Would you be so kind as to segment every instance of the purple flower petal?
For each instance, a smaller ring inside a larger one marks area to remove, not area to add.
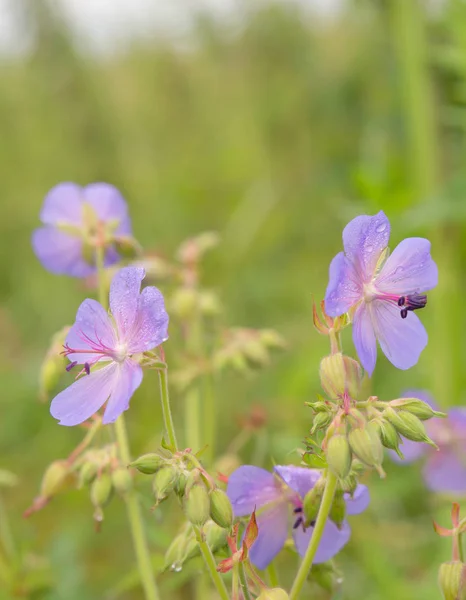
[[[402,441],[400,444],[399,448],[405,458],[403,459],[400,458],[395,451],[391,450],[389,452],[390,458],[395,462],[402,464],[408,464],[417,460],[418,460],[428,453],[432,448],[428,445],[424,443],[420,442],[415,442],[402,437]]]
[[[383,250],[387,247],[390,235],[390,224],[384,212],[380,211],[376,216],[360,216],[355,218],[347,225],[343,231],[343,241],[345,253],[347,257],[353,264],[358,274],[358,278],[361,283],[367,282],[372,279],[378,261]]]
[[[451,449],[441,449],[437,452],[432,452],[423,470],[423,476],[429,489],[435,492],[454,494],[466,494],[466,463],[465,459],[466,453],[466,449],[463,444],[463,448],[455,450]]]
[[[135,391],[142,382],[143,372],[141,366],[128,358],[123,364],[118,364],[114,382],[114,387],[106,407],[102,422],[104,424],[112,423],[126,410],[129,408],[129,401]]]
[[[137,317],[134,323],[131,333],[128,334],[128,351],[131,353],[147,351],[159,345],[168,339],[168,330],[167,332],[169,318],[165,308],[164,298],[161,292],[155,287],[147,287],[142,292],[139,297],[137,312]]]
[[[252,563],[259,569],[265,569],[280,551],[283,547],[286,541],[288,534],[288,508],[286,499],[272,504],[257,513],[258,536],[250,549],[249,556]]]
[[[299,494],[303,499],[309,490],[313,488],[321,476],[321,471],[316,469],[312,469],[294,466],[275,466],[274,470],[280,477],[291,489]]]
[[[131,337],[132,330],[137,317],[141,282],[145,276],[145,270],[141,267],[127,267],[118,271],[111,282],[109,301],[112,314],[116,322],[120,337],[126,341]]]
[[[45,198],[43,206],[40,215],[41,221],[45,224],[50,224],[54,225],[60,223],[80,225],[82,218],[82,212],[83,192],[82,188],[74,183],[66,182],[57,185],[51,189]]]
[[[102,368],[94,371],[89,375],[84,375],[77,380],[70,386],[57,395],[52,401],[50,409],[52,416],[58,420],[61,425],[70,426],[78,425],[88,419],[99,410],[106,401],[114,388],[115,378],[118,378],[117,370],[118,368],[117,364],[112,363]]]
[[[116,232],[118,235],[127,235],[131,234],[131,223],[128,214],[127,205],[125,200],[117,188],[110,184],[98,182],[88,185],[82,191],[85,202],[89,203],[95,210],[100,221],[109,221],[117,219],[121,222]]]
[[[438,282],[438,269],[430,254],[431,243],[426,239],[422,238],[406,238],[395,249],[384,265],[375,282],[375,287],[383,293],[399,295],[408,295],[427,291],[435,287]]]
[[[89,275],[96,269],[83,259],[82,254],[82,243],[80,239],[53,227],[47,226],[33,231],[32,242],[33,250],[40,261],[45,268],[55,274],[66,274],[76,277],[84,277]]]
[[[255,508],[259,509],[266,504],[282,499],[282,493],[273,474],[261,468],[244,464],[234,471],[229,477],[227,489],[227,494],[232,505],[235,516],[238,517],[249,515],[253,512]]]
[[[364,485],[358,485],[352,496],[349,494],[345,494],[346,505],[346,509],[347,515],[356,515],[361,513],[366,510],[369,505],[370,501],[370,496],[368,488]]]
[[[364,303],[359,306],[354,315],[353,330],[353,341],[361,363],[368,375],[371,376],[375,367],[377,356],[377,347],[375,333],[371,318],[369,307]]]
[[[383,352],[394,366],[403,370],[409,369],[418,362],[421,352],[427,346],[428,337],[423,325],[417,316],[412,312],[408,312],[407,318],[401,319],[399,307],[391,302],[374,300],[370,306],[375,333]]]
[[[457,434],[460,439],[463,438],[466,442],[466,408],[462,407],[454,407],[449,410],[447,420],[448,423]]]
[[[326,292],[325,299],[325,312],[332,317],[336,317],[345,313],[356,303],[362,298],[362,282],[358,280],[358,276],[351,262],[341,252],[335,256],[330,265],[329,272],[329,281]]]
[[[69,348],[77,350],[85,350],[89,349],[89,354],[80,352],[74,353],[70,353],[68,356],[71,362],[75,361],[79,364],[83,364],[86,362],[94,362],[99,348],[103,350],[116,348],[117,342],[114,328],[111,319],[100,303],[92,299],[87,299],[83,301],[78,309],[75,322],[68,333],[66,339],[66,344]]]
[[[335,556],[346,544],[349,540],[351,531],[347,522],[342,523],[340,530],[332,521],[327,520],[324,530],[314,561],[315,564],[326,562]],[[314,528],[307,528],[305,532],[299,527],[293,531],[293,537],[298,553],[302,556],[304,556],[310,542]]]

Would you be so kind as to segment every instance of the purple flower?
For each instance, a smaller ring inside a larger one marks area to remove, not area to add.
[[[436,287],[438,279],[437,267],[430,254],[430,242],[423,238],[408,238],[402,241],[389,256],[388,247],[390,224],[385,214],[381,210],[376,216],[357,216],[343,230],[344,253],[340,252],[332,261],[329,271],[329,281],[325,298],[325,310],[329,316],[336,317],[354,309],[353,339],[361,363],[370,376],[375,368],[377,352],[376,340],[378,340],[383,352],[395,367],[406,370],[416,364],[427,343],[427,334],[422,324],[413,311],[425,307],[428,298],[421,293]]]
[[[84,366],[74,383],[55,397],[51,404],[51,413],[62,425],[71,426],[79,424],[88,419],[108,401],[103,418],[104,424],[114,422],[122,412],[128,409],[131,397],[142,381],[142,369],[135,355],[152,349],[168,339],[168,317],[161,292],[156,287],[147,287],[140,292],[141,282],[146,274],[143,268],[129,267],[120,270],[114,277],[110,289],[110,314],[95,300],[87,299],[79,306],[75,322],[66,338],[65,353],[71,361],[66,370],[70,370],[77,364]]]
[[[94,247],[100,243],[105,243],[106,247],[104,265],[109,266],[119,261],[119,255],[112,242],[115,238],[131,236],[131,225],[125,200],[115,187],[106,183],[93,183],[83,188],[74,183],[67,182],[59,184],[50,190],[45,199],[40,216],[44,226],[34,231],[32,241],[34,251],[45,268],[55,274],[65,274],[76,277],[85,277],[95,272]],[[86,257],[86,245],[89,250]]]
[[[427,434],[439,447],[438,451],[428,444],[414,442],[404,438],[400,448],[405,460],[400,459],[394,451],[389,452],[395,462],[408,463],[424,458],[423,477],[428,488],[434,492],[454,494],[466,494],[466,407],[454,407],[448,411],[448,415],[446,419],[435,418],[425,422]],[[437,406],[428,393],[416,390],[403,393],[403,397],[414,397],[423,400],[437,411]]]
[[[259,532],[258,537],[251,549],[249,555],[253,564],[260,569],[264,569],[282,549],[287,539],[290,522],[293,522],[293,538],[298,553],[303,557],[312,537],[313,527],[303,528],[302,503],[305,495],[317,483],[322,473],[318,470],[292,466],[276,466],[273,473],[254,466],[245,465],[238,468],[229,477],[227,493],[232,504],[235,516],[240,517],[250,515],[255,508]],[[315,559],[316,563],[325,562],[338,553],[348,541],[350,536],[350,527],[346,521],[338,528],[332,521],[328,520]],[[353,497],[346,496],[347,515],[358,514],[366,509],[369,503],[369,494],[366,486],[358,485]]]

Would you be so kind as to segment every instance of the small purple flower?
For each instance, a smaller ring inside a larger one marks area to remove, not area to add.
[[[106,183],[93,183],[83,188],[74,183],[67,182],[59,184],[50,190],[45,199],[40,216],[44,226],[34,231],[32,238],[32,244],[35,253],[45,268],[55,274],[65,274],[76,277],[85,277],[95,272],[93,248],[98,244],[105,243],[106,248],[104,265],[109,266],[119,261],[120,257],[112,242],[115,238],[131,236],[131,224],[127,211],[127,206],[123,197],[115,187]],[[85,248],[86,243],[91,250],[86,257]]]
[[[394,451],[389,451],[393,460],[402,464],[413,462],[424,457],[423,477],[428,488],[434,492],[452,494],[466,494],[466,407],[454,407],[449,410],[447,418],[435,418],[425,422],[427,434],[439,447],[438,451],[428,444],[414,442],[403,438],[400,450],[404,456],[404,460],[400,459]],[[423,400],[436,410],[438,409],[430,395],[424,391],[413,390],[403,394],[403,397],[414,397]]]
[[[282,549],[287,539],[290,521],[293,525],[293,536],[296,549],[302,557],[305,553],[313,533],[313,527],[303,528],[303,499],[307,492],[315,486],[322,473],[318,470],[292,466],[276,466],[273,473],[254,466],[245,465],[238,468],[229,477],[227,492],[236,517],[249,516],[256,508],[256,515],[259,532],[258,537],[252,547],[249,555],[252,562],[258,569],[264,569]],[[321,563],[329,560],[340,551],[350,538],[350,527],[346,521],[338,528],[332,521],[328,520],[314,562]],[[369,503],[369,493],[365,486],[359,484],[353,496],[346,495],[347,515],[363,513]]]
[[[108,399],[103,419],[105,424],[115,421],[122,412],[128,409],[131,397],[142,381],[142,369],[135,355],[152,349],[168,339],[168,317],[161,292],[156,287],[147,287],[140,292],[141,283],[145,275],[144,268],[128,267],[120,270],[113,278],[110,290],[110,315],[96,300],[84,299],[78,310],[75,322],[66,337],[65,352],[70,361],[70,370],[77,364],[84,366],[74,383],[55,397],[51,404],[51,413],[62,425],[71,426],[84,422],[100,409]]]
[[[385,214],[381,210],[376,216],[357,216],[343,230],[344,253],[340,252],[332,261],[329,271],[329,281],[325,298],[325,310],[330,317],[337,317],[354,308],[353,340],[363,367],[371,376],[375,368],[377,353],[376,339],[393,366],[402,369],[407,369],[415,365],[427,343],[427,334],[422,324],[413,311],[425,307],[428,298],[421,293],[436,287],[438,280],[437,267],[430,254],[430,242],[423,238],[408,238],[402,241],[389,256],[388,247],[390,224]]]

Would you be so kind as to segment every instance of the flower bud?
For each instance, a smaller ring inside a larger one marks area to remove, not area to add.
[[[227,546],[228,541],[227,540],[228,534],[227,530],[210,520],[206,522],[204,528],[204,532],[206,539],[206,541],[214,554],[216,552]]]
[[[210,494],[210,516],[213,521],[222,528],[229,529],[231,528],[233,521],[233,511],[230,500],[225,492],[220,489],[214,489]]]
[[[165,559],[164,570],[170,569],[171,570],[177,572],[181,571],[183,564],[188,560],[200,554],[199,545],[190,528],[188,528],[182,533],[175,537],[175,538],[170,545],[165,555]]]
[[[326,357],[321,361],[320,368],[320,377],[322,387],[330,399],[337,400],[343,397],[345,392],[352,398],[357,398],[359,394],[362,380],[362,370],[358,362],[340,353],[335,353]]]
[[[335,494],[331,509],[329,514],[329,518],[336,524],[339,529],[344,520],[346,515],[346,503],[344,498],[344,494],[342,490],[338,490]]]
[[[319,412],[313,416],[313,425],[311,429],[311,434],[314,434],[317,430],[325,428],[329,425],[333,418],[331,413],[327,412]]]
[[[445,600],[466,600],[466,566],[464,563],[457,561],[443,563],[440,567],[438,577],[439,586],[443,594]]]
[[[162,501],[170,495],[174,489],[178,474],[177,470],[174,467],[166,465],[159,469],[154,476],[152,487],[156,502],[158,503]]]
[[[187,492],[183,503],[186,516],[191,523],[198,526],[202,526],[209,518],[210,508],[210,502],[209,495],[205,486],[203,483],[195,483]]]
[[[100,474],[93,482],[90,489],[90,495],[92,504],[96,507],[102,507],[106,505],[109,501],[111,497],[113,487],[111,478],[108,473],[105,472]]]
[[[128,466],[136,468],[140,472],[144,474],[154,474],[165,464],[165,460],[159,454],[155,453],[150,453],[140,456]]]
[[[389,401],[389,406],[397,410],[401,409],[408,412],[422,420],[427,420],[433,417],[446,417],[446,414],[435,410],[427,403],[417,398],[401,398],[390,402]]]
[[[123,467],[118,467],[112,472],[111,476],[112,484],[116,491],[122,495],[124,495],[132,489],[133,485],[133,481],[131,475],[127,469]]]
[[[51,463],[46,470],[42,479],[40,490],[40,496],[47,498],[51,498],[69,486],[74,480],[74,476],[67,461],[65,460],[58,460]]]
[[[137,241],[137,240],[129,236],[118,236],[112,239],[114,245],[118,253],[124,258],[129,260],[133,260],[141,254],[141,247]]]
[[[91,483],[95,478],[99,469],[99,465],[95,462],[89,461],[83,464],[79,471],[79,480],[78,487],[80,488]]]
[[[39,396],[42,401],[46,401],[57,385],[60,377],[63,373],[68,360],[62,355],[63,345],[70,327],[66,326],[53,335],[47,353],[41,366],[39,378]]]
[[[370,422],[378,429],[380,438],[382,443],[386,448],[394,450],[398,453],[399,451],[400,438],[394,426],[388,421],[384,419],[378,419]]]
[[[389,406],[384,412],[384,416],[395,428],[403,436],[410,440],[418,442],[425,442],[437,449],[437,446],[427,435],[423,424],[419,418],[407,411],[403,410],[396,412]]]
[[[369,423],[364,427],[357,427],[351,430],[348,435],[348,440],[353,452],[365,465],[376,468],[380,475],[383,476],[383,470],[380,468],[383,461],[383,447],[377,429],[373,423]]]
[[[178,497],[182,498],[184,496],[186,488],[187,482],[187,477],[185,473],[184,472],[180,472],[175,483],[174,490]]]
[[[331,597],[333,597],[341,581],[341,575],[335,568],[331,560],[327,562],[313,565],[308,578],[309,581],[314,582],[321,588],[331,594]]]
[[[321,478],[316,484],[305,496],[303,502],[303,510],[305,518],[305,526],[309,526],[309,524],[315,520],[319,511],[323,495],[325,485],[325,481]]]
[[[336,434],[329,439],[326,450],[326,457],[329,468],[340,478],[344,478],[348,476],[351,468],[352,455],[350,447],[348,442],[346,436],[340,434]]]
[[[260,594],[257,598],[257,600],[289,600],[289,596],[286,591],[280,588],[275,588],[271,589],[266,589],[262,590]]]

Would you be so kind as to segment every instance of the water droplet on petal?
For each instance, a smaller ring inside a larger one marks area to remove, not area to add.
[[[380,223],[376,228],[376,232],[378,233],[382,233],[386,228],[386,224],[384,223]]]
[[[366,252],[371,253],[373,250],[373,246],[371,245],[367,245],[365,248]]]

